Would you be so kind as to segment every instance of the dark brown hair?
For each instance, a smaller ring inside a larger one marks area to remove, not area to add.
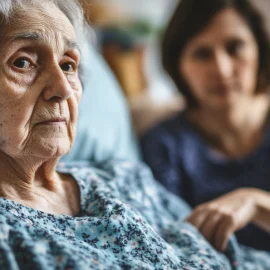
[[[190,39],[201,32],[215,15],[224,9],[229,8],[235,9],[244,19],[250,28],[256,40],[259,51],[259,64],[257,89],[266,89],[270,84],[270,47],[267,32],[261,15],[255,7],[247,0],[181,0],[164,34],[162,48],[162,60],[164,68],[173,80],[179,90],[184,96],[189,106],[196,106],[196,101],[189,88],[179,72],[179,58]]]

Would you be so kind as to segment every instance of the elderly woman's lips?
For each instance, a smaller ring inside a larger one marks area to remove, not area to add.
[[[65,118],[54,118],[56,119],[51,119],[43,121],[38,123],[38,125],[63,125],[64,123],[64,126],[67,122],[67,119]]]

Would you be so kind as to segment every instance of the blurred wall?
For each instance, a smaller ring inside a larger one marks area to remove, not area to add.
[[[124,8],[129,14],[130,16],[143,19],[148,19],[153,23],[157,25],[164,25],[167,21],[179,1],[180,0],[124,0],[100,0],[104,3],[113,3]]]
[[[269,30],[269,35],[270,33],[270,0],[252,0],[252,1],[262,13],[264,17],[267,29]]]

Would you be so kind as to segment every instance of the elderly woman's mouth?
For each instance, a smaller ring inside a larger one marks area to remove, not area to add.
[[[38,123],[37,125],[66,125],[67,123],[67,119],[64,117],[60,117],[58,118],[54,118],[43,121]]]

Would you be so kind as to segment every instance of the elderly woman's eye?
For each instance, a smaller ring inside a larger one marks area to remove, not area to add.
[[[17,67],[15,68],[24,69],[28,69],[31,65],[31,64],[27,59],[23,58],[18,58],[20,59],[16,59],[13,63],[13,66]]]
[[[71,63],[65,63],[61,65],[61,69],[66,72],[74,72],[75,70],[75,68],[73,64]]]

